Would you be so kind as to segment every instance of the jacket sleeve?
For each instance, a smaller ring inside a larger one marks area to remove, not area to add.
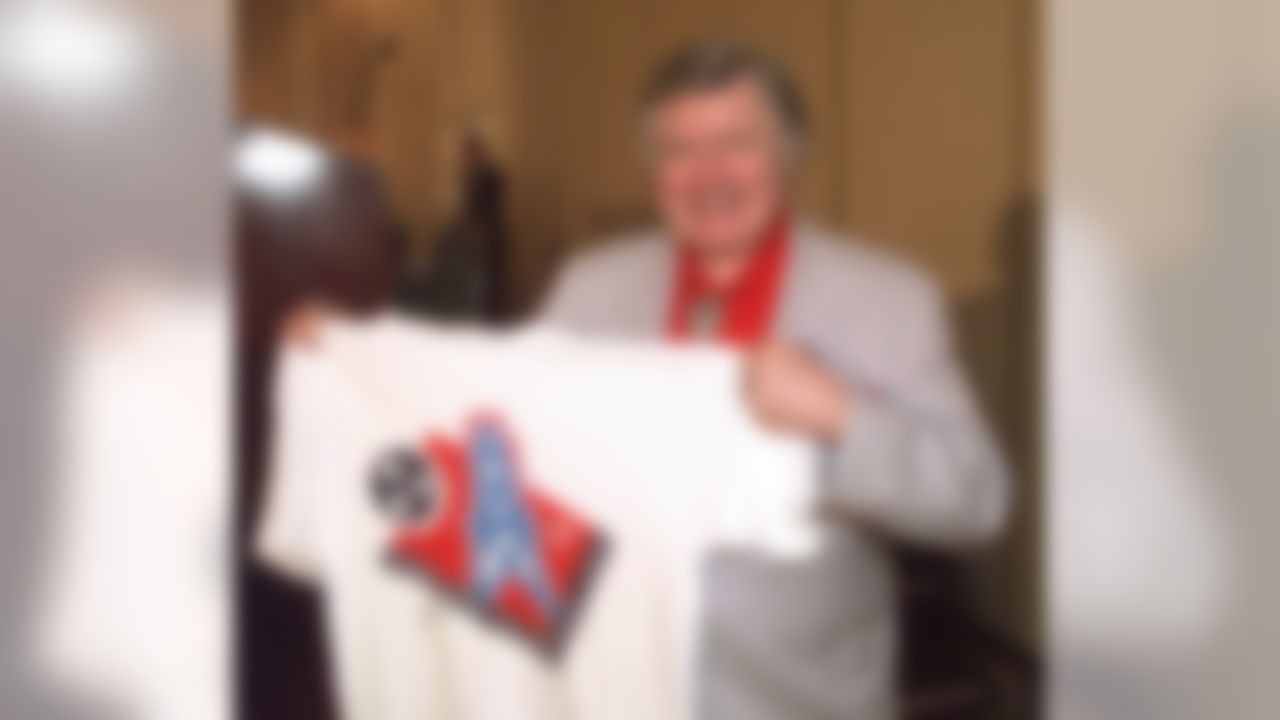
[[[855,401],[846,428],[828,453],[823,492],[825,507],[867,523],[900,540],[923,545],[965,545],[993,538],[1003,526],[1009,503],[1009,486],[1003,462],[973,401],[953,355],[939,295],[931,283],[913,283],[893,307],[890,370],[871,387],[855,385]]]
[[[588,258],[576,257],[569,260],[557,274],[537,313],[539,321],[558,327],[577,330],[589,329],[592,324],[592,308],[598,306],[601,296],[594,288],[593,275],[587,265]]]

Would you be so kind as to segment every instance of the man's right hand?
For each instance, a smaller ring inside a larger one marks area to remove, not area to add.
[[[294,307],[286,314],[281,323],[280,334],[280,342],[288,347],[310,350],[318,349],[320,341],[320,334],[323,324],[339,313],[333,307],[319,301],[306,301]]]

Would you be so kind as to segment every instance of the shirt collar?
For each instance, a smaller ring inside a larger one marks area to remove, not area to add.
[[[732,302],[735,297],[762,289],[779,270],[782,265],[789,234],[789,222],[785,213],[779,213],[767,228],[753,250],[747,266],[742,274],[727,286],[719,286],[707,276],[694,254],[689,249],[681,249],[678,256],[677,278],[678,292],[689,300],[713,296],[717,296],[724,300]]]
[[[780,300],[790,241],[791,227],[789,217],[781,212],[770,224],[758,242],[743,273],[728,287],[719,287],[708,278],[691,252],[682,249],[677,258],[676,277],[668,315],[668,336],[675,338],[688,338],[695,333],[693,315],[709,301],[716,304],[717,327],[713,337],[730,344],[742,345],[763,339],[770,331]]]

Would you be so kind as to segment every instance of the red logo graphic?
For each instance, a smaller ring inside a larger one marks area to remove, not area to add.
[[[515,439],[508,426],[490,413],[475,418],[459,441],[437,434],[428,435],[418,447],[395,447],[378,458],[372,474],[374,500],[396,527],[388,552],[398,566],[411,569],[449,596],[501,627],[512,630],[555,658],[562,651],[607,547],[603,533],[568,506],[540,491],[529,481]]]

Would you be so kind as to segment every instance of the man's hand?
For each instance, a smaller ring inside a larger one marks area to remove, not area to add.
[[[768,426],[782,430],[797,432],[823,439],[836,439],[843,431],[853,404],[852,394],[844,383],[809,354],[789,343],[771,339],[751,350],[747,358],[745,376],[747,401],[755,415]]]
[[[281,341],[284,345],[314,351],[319,345],[321,328],[325,321],[338,313],[332,307],[317,301],[306,301],[290,310],[285,316],[281,324]]]

